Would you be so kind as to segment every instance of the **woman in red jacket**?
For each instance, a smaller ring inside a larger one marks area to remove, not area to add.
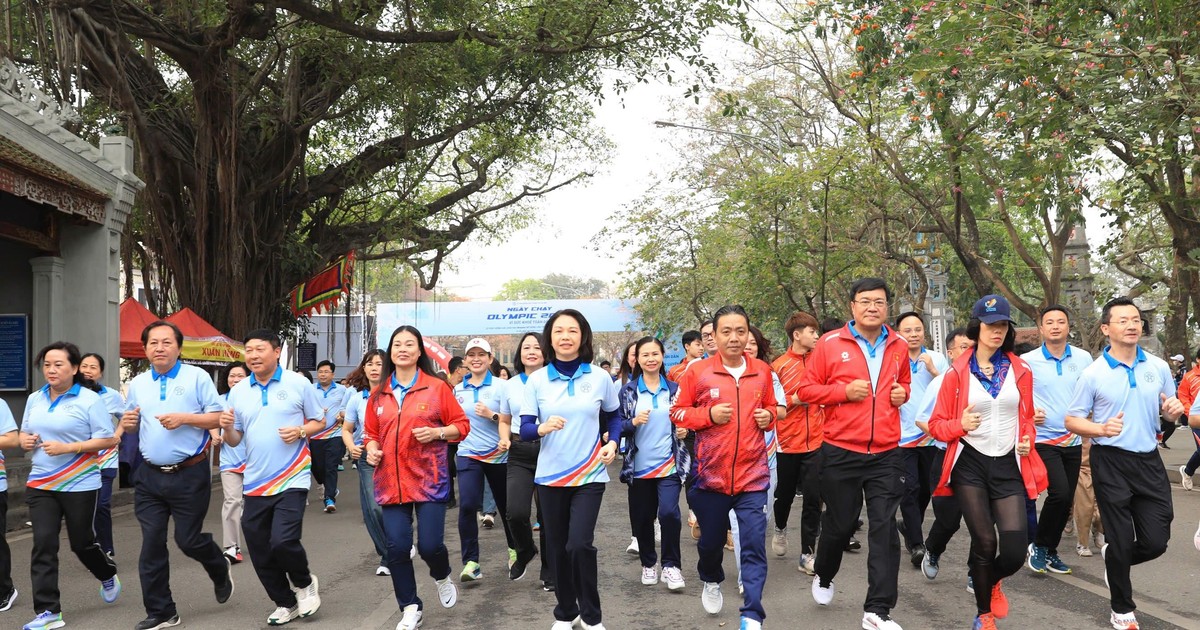
[[[1027,534],[1025,497],[1034,498],[1047,486],[1045,467],[1031,446],[1035,437],[1032,375],[1027,364],[1013,352],[1016,337],[1008,303],[1002,296],[988,295],[976,302],[967,330],[968,337],[977,343],[974,349],[963,353],[945,375],[929,425],[932,436],[947,443],[942,473],[935,495],[956,495],[972,539],[969,563],[978,612],[973,625],[974,630],[995,630],[995,619],[1007,616],[1009,603],[1001,588],[1001,580],[1015,573],[1024,562]]]
[[[401,326],[392,333],[383,367],[384,380],[368,398],[363,433],[367,462],[374,467],[374,496],[382,509],[384,533],[387,540],[387,561],[398,603],[403,613],[397,630],[416,630],[423,616],[411,555],[414,519],[417,526],[418,553],[427,564],[436,583],[441,604],[449,609],[457,602],[457,590],[451,579],[448,552],[444,544],[444,526],[450,484],[446,441],[459,441],[469,433],[469,422],[447,382],[437,375],[418,330],[411,326]]]

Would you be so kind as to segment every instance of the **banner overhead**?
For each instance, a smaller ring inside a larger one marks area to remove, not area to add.
[[[550,315],[561,309],[570,308],[581,311],[594,332],[621,332],[640,329],[634,300],[564,299],[558,300],[471,302],[414,302],[379,304],[376,309],[379,345],[383,348],[395,327],[406,324],[415,326],[426,336],[489,335],[518,335],[528,331],[541,331]]]

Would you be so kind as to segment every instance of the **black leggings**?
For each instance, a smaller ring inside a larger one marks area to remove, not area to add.
[[[954,491],[962,511],[962,515],[972,539],[969,565],[979,614],[991,612],[991,596],[994,585],[1017,572],[1025,561],[1027,520],[1024,496],[1015,495],[992,499],[987,488],[962,484],[954,484]]]

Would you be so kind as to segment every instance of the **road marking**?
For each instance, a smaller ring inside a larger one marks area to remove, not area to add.
[[[1180,628],[1200,629],[1200,624],[1194,619],[1190,619],[1179,615],[1152,603],[1139,603],[1136,612],[1150,615],[1172,624]],[[1101,586],[1075,576],[1059,574],[1055,577],[1075,587],[1092,593],[1108,601],[1111,596],[1108,588]]]

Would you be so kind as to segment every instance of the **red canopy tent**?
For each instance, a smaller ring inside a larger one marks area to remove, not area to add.
[[[135,299],[131,297],[124,300],[119,307],[120,337],[120,358],[131,359],[145,359],[146,355],[141,340],[141,334],[145,326],[160,319]]]
[[[185,308],[164,319],[176,325],[184,335],[184,342],[180,358],[186,362],[213,365],[244,361],[243,345],[226,336],[189,308]]]

